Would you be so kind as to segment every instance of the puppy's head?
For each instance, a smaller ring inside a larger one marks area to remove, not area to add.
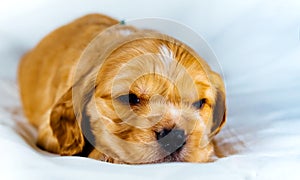
[[[219,76],[211,70],[204,60],[182,43],[171,38],[156,39],[150,38],[130,38],[132,40],[124,42],[110,53],[96,73],[85,82],[90,90],[84,90],[84,103],[79,109],[79,124],[84,124],[84,131],[90,132],[90,139],[95,148],[90,157],[113,162],[133,164],[180,161],[185,162],[208,162],[213,151],[210,141],[213,136],[219,132],[225,121],[225,95],[223,82]],[[75,153],[82,151],[84,140],[83,126],[79,126],[74,116],[68,116],[71,120],[58,123],[65,123],[64,134],[57,136],[62,148]],[[70,137],[71,141],[67,142],[63,136]],[[58,128],[56,120],[52,127]]]

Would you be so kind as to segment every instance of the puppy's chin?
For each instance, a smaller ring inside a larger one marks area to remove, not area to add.
[[[183,148],[181,148],[177,150],[176,151],[171,153],[168,155],[167,155],[160,159],[152,161],[153,162],[147,162],[150,163],[157,163],[172,162],[186,162],[185,158],[186,150]]]
[[[187,148],[182,148],[176,151],[169,154],[168,155],[160,149],[153,149],[150,154],[143,153],[143,157],[145,158],[138,159],[130,157],[130,153],[126,155],[125,159],[121,159],[118,157],[116,157],[120,155],[114,155],[110,156],[100,151],[108,152],[108,149],[106,150],[100,147],[95,149],[90,153],[88,157],[91,158],[102,161],[107,162],[119,164],[150,164],[161,163],[180,162],[203,163],[212,161],[213,149],[213,147],[210,143],[207,147],[203,148],[199,148],[191,150],[192,149],[188,150]],[[113,149],[109,150],[113,152]],[[140,154],[144,152],[139,152]],[[110,154],[112,153],[107,153]]]

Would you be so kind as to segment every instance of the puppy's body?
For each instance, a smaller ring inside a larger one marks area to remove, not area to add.
[[[99,72],[93,66],[99,65],[97,61],[88,62],[79,67],[81,56],[91,41],[99,34],[111,26],[118,24],[117,20],[101,15],[95,15],[86,16],[56,30],[42,40],[35,49],[25,55],[19,66],[19,82],[24,111],[29,120],[38,130],[38,145],[49,151],[63,155],[74,155],[83,152],[84,148],[88,143],[83,132],[87,130],[91,135],[95,149],[87,156],[97,159],[117,163],[128,163],[133,164],[172,161],[202,162],[209,161],[214,149],[208,139],[218,132],[225,121],[225,95],[223,83],[219,76],[210,70],[207,64],[198,56],[188,52],[189,48],[181,43],[174,40],[140,38],[144,35],[152,35],[156,32],[138,30],[131,27],[108,34],[104,42],[98,42],[99,47],[116,42],[124,37],[128,36],[117,49],[113,49],[111,55],[102,62]],[[166,132],[176,127],[181,130],[176,130],[179,134],[184,131],[186,137],[180,151],[165,153],[168,149],[158,141],[158,134],[162,131]],[[77,85],[82,86],[84,99],[76,102],[83,102],[80,110],[74,112],[74,96],[72,89]],[[124,97],[128,99],[126,92],[135,97],[137,103],[130,103],[130,108],[124,105]],[[99,48],[96,53],[87,53],[92,57],[101,55],[103,49]],[[74,77],[78,68],[84,69],[79,78]],[[204,107],[194,108],[199,102],[204,103]],[[134,118],[128,113],[133,113],[136,117]],[[145,59],[144,54],[150,54]],[[83,77],[82,82],[76,82]],[[197,100],[203,98],[203,102]],[[91,82],[95,83],[92,88]]]
[[[103,15],[92,14],[81,18],[71,23],[56,30],[44,38],[35,48],[35,49],[25,55],[20,63],[18,77],[24,112],[28,119],[39,131],[39,137],[38,144],[43,147],[52,152],[59,153],[59,149],[55,138],[52,138],[52,132],[49,125],[49,121],[51,110],[53,107],[67,90],[73,85],[73,74],[75,70],[77,62],[82,52],[91,41],[103,30],[118,23],[118,21]]]
[[[25,113],[29,120],[34,126],[38,127],[49,119],[49,111],[58,100],[73,84],[72,79],[73,79],[72,74],[75,70],[77,61],[85,48],[99,33],[105,29],[118,23],[118,21],[102,15],[88,15],[56,30],[43,39],[35,48],[35,49],[25,55],[19,65],[19,84],[21,91],[21,96]]]

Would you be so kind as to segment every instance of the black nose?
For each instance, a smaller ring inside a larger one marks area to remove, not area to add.
[[[179,149],[185,145],[186,137],[184,130],[176,129],[170,129],[172,130],[167,129],[163,129],[162,131],[156,133],[156,137],[159,143],[163,149],[170,153],[172,153]]]

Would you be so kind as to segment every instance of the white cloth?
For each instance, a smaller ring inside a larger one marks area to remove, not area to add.
[[[236,0],[217,1],[195,0],[153,0],[149,1],[129,0],[92,1],[68,0],[64,1],[54,0],[37,1],[31,0],[24,1],[14,0],[6,1],[2,0],[0,10],[0,179],[134,179],[230,179],[296,179],[300,179],[300,102],[300,38],[299,31],[300,5],[299,1],[285,0],[242,1]],[[189,26],[204,37],[215,52],[223,69],[226,79],[228,107],[228,118],[226,127],[217,137],[222,147],[231,147],[236,153],[212,163],[202,164],[178,163],[132,166],[111,164],[80,157],[62,157],[39,150],[35,145],[36,132],[22,115],[16,82],[16,72],[18,61],[23,54],[37,44],[40,39],[52,30],[80,16],[92,12],[104,13],[120,19],[126,19],[148,17],[157,17],[170,18],[183,23]]]

